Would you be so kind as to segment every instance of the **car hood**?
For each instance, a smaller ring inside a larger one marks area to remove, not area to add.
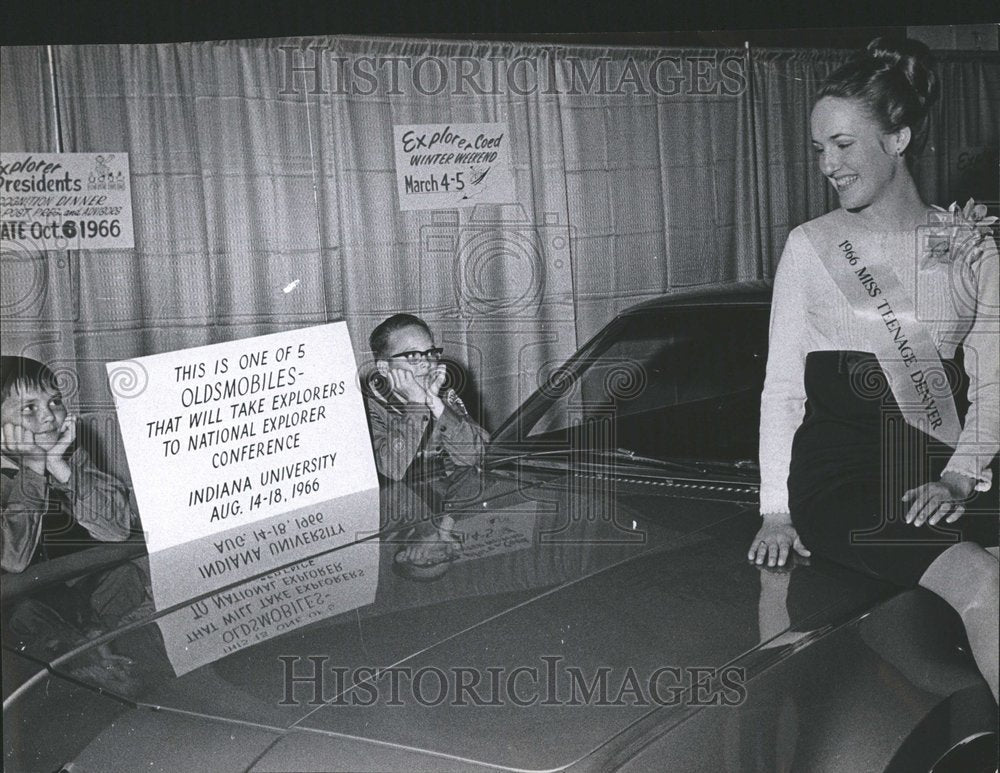
[[[54,654],[18,643],[19,653],[129,713],[156,711],[161,715],[235,724],[260,732],[260,769],[280,769],[280,759],[304,769],[308,759],[329,760],[331,752],[394,766],[384,755],[429,755],[434,767],[479,764],[495,768],[548,771],[575,763],[609,743],[654,711],[669,725],[714,700],[738,700],[741,685],[819,633],[864,611],[890,591],[884,586],[816,560],[779,577],[747,564],[744,553],[759,523],[754,504],[728,486],[628,473],[611,480],[564,471],[491,477],[457,519],[469,529],[498,528],[499,515],[522,536],[501,549],[454,563],[442,578],[420,583],[393,571],[394,544],[384,538],[343,549],[341,565],[353,560],[375,587],[373,600],[239,649],[219,643],[214,658],[179,675],[165,649],[165,637],[189,608],[159,613],[148,609],[107,633]],[[80,755],[124,747],[129,723],[118,719],[89,747],[81,740]],[[7,710],[36,699],[39,685],[27,682],[6,702]],[[304,563],[302,574],[337,556],[339,551]],[[735,668],[723,690],[719,668]],[[698,680],[712,686],[698,693],[692,688]],[[230,630],[247,620],[228,619]],[[15,648],[5,632],[5,648]]]

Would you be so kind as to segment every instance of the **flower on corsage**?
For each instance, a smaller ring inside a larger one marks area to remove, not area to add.
[[[965,262],[970,266],[984,254],[987,239],[993,238],[993,227],[999,218],[995,216],[987,216],[987,205],[975,202],[971,197],[962,209],[955,201],[947,210],[939,209],[931,215],[931,225],[926,237],[925,263],[938,263],[949,264],[957,262]]]

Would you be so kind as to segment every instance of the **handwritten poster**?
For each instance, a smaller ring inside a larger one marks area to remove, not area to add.
[[[378,585],[379,541],[368,540],[302,562],[224,591],[181,608],[157,620],[169,660],[178,676],[237,651],[303,626],[373,603]]]
[[[129,153],[117,152],[101,153],[0,153],[0,247],[6,251],[25,251],[134,248],[134,243]]]
[[[341,545],[378,530],[379,492],[367,421],[346,322],[335,323],[107,364],[107,368],[150,559],[154,601],[160,609]]]
[[[475,123],[471,124],[419,124],[394,126],[395,159],[400,207],[401,211],[466,207],[487,203],[508,203],[516,201],[510,155],[510,133],[506,123]]]

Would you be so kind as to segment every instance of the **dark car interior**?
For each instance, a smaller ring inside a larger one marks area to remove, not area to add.
[[[728,461],[756,460],[760,397],[765,373],[768,320],[767,307],[749,306],[655,309],[622,318],[588,348],[567,372],[556,374],[542,394],[549,399],[545,406],[526,413],[524,428],[527,440],[575,449],[626,449],[640,456]]]

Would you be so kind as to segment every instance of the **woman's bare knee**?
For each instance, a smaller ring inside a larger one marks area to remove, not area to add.
[[[993,553],[972,542],[961,542],[947,549],[926,570],[918,584],[942,597],[961,613],[974,604],[981,603],[984,596],[993,596],[997,594],[998,581],[1000,581],[1000,565]]]

